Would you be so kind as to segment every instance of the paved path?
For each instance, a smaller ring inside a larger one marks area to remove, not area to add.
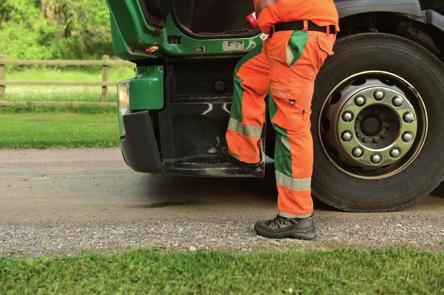
[[[246,251],[274,247],[286,248],[290,247],[317,248],[333,247],[339,243],[371,247],[399,244],[403,244],[426,249],[444,250],[444,198],[430,197],[412,208],[396,213],[361,214],[342,213],[318,204],[316,219],[321,237],[315,242],[287,241],[271,241],[256,237],[251,227],[255,220],[275,215],[275,197],[273,179],[263,181],[249,180],[189,178],[138,174],[129,170],[122,161],[119,149],[77,149],[73,150],[50,150],[0,151],[0,255],[40,255],[50,253],[70,253],[85,249],[111,250],[135,246],[157,246],[183,249],[216,248],[242,250]]]

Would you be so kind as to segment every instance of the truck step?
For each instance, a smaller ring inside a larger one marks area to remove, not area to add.
[[[230,163],[223,163],[216,154],[206,154],[204,155],[198,155],[181,159],[169,160],[168,159],[164,160],[164,165],[166,172],[171,173],[184,175],[199,176],[224,177],[233,177],[258,178],[258,175],[250,175],[246,174],[238,167]]]

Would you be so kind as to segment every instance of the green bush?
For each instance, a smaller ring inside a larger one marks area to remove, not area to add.
[[[92,1],[84,0],[1,0],[0,5],[0,54],[7,56],[8,58],[39,59],[72,58],[76,59],[89,58],[99,58],[104,54],[112,54],[110,27],[109,22],[109,15],[105,0]]]

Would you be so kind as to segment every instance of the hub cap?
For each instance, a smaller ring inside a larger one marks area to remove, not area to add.
[[[384,178],[398,173],[404,169],[415,159],[422,147],[427,133],[427,116],[423,102],[418,92],[405,80],[393,74],[385,72],[365,72],[348,78],[339,84],[333,91],[323,106],[319,123],[319,134],[324,151],[330,160],[341,170],[358,178]]]

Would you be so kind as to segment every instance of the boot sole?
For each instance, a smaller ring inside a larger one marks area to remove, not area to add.
[[[313,229],[313,231],[305,231],[289,230],[284,232],[274,233],[258,231],[255,227],[255,232],[259,235],[267,238],[276,239],[286,239],[290,238],[291,239],[308,240],[312,240],[316,239],[317,235],[317,233],[316,229]]]

